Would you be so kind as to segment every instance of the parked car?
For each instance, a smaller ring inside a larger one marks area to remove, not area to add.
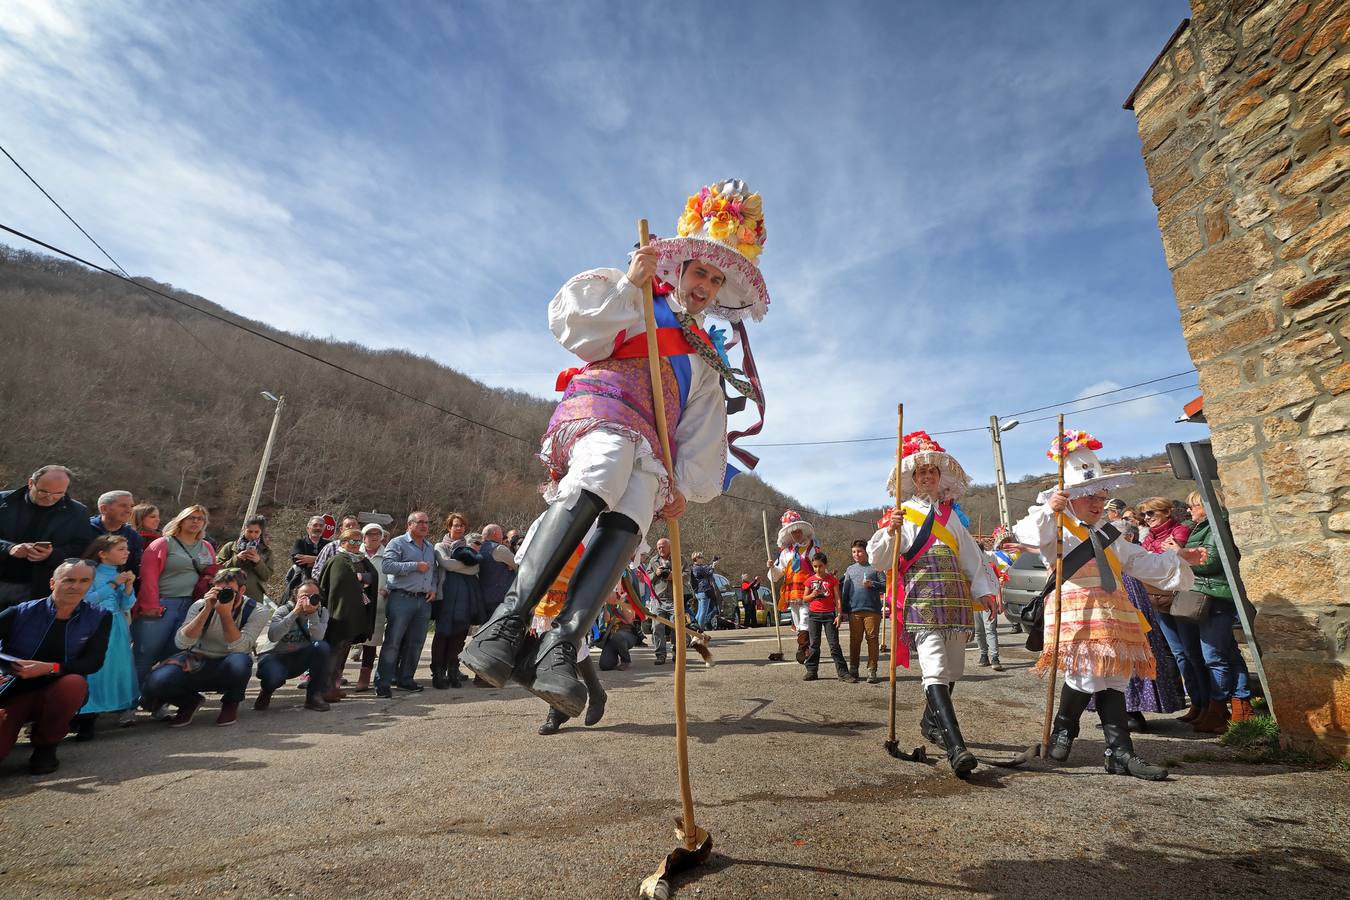
[[[1020,554],[1008,570],[1008,581],[1003,585],[1002,594],[1005,618],[1011,623],[1020,624],[1020,618],[1023,608],[1040,593],[1046,583],[1048,569],[1038,552],[1028,551]]]
[[[714,573],[714,578],[720,595],[718,615],[729,623],[737,623],[741,622],[740,605],[740,589],[738,583],[734,584],[727,578],[719,573]],[[755,620],[757,625],[766,625],[770,623],[768,610],[772,607],[769,590],[761,584],[757,594]]]

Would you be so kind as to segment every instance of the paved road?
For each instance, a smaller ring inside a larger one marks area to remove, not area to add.
[[[673,842],[669,825],[678,810],[669,706],[671,666],[656,668],[644,646],[628,672],[604,674],[611,689],[609,713],[597,728],[570,727],[550,738],[535,735],[545,706],[520,690],[477,688],[345,701],[326,714],[304,711],[296,690],[284,688],[266,714],[245,710],[234,728],[216,728],[212,705],[187,729],[173,731],[147,721],[82,745],[64,745],[61,771],[40,781],[25,774],[23,745],[0,769],[0,888],[7,897],[38,896],[627,897]],[[771,629],[716,638],[716,667],[690,667],[691,749],[700,822],[714,834],[715,856],[677,896],[1006,897],[1278,896],[1282,898],[1350,896],[1350,773],[1189,761],[1165,784],[1108,776],[1100,770],[1100,732],[1088,724],[1069,765],[1023,772],[983,767],[966,783],[935,767],[899,762],[885,755],[887,686],[821,681],[803,685],[799,665],[767,663]],[[956,692],[967,738],[979,752],[1008,754],[1036,738],[1043,685],[1026,671],[1027,653],[1005,651],[1006,673],[980,669]],[[1138,743],[1150,760],[1163,761],[1218,749],[1181,726],[1161,723]],[[917,744],[918,678],[905,674],[900,683],[901,743]]]

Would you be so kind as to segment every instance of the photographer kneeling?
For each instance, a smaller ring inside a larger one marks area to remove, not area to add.
[[[252,650],[269,616],[256,613],[258,602],[244,595],[245,575],[240,569],[224,569],[213,578],[210,590],[189,608],[185,621],[175,635],[175,644],[181,650],[162,661],[147,677],[142,695],[151,707],[158,703],[169,703],[178,706],[178,712],[170,723],[173,728],[189,725],[203,698],[200,691],[221,692],[222,700],[217,725],[234,725],[252,670]]]
[[[268,709],[273,692],[284,684],[287,679],[308,673],[310,677],[304,707],[316,711],[326,711],[331,707],[321,698],[330,677],[330,645],[324,640],[330,617],[329,610],[319,604],[319,586],[313,579],[304,579],[296,590],[295,597],[276,610],[268,627],[268,639],[273,645],[258,656],[257,674],[262,687],[253,709],[260,711]]]

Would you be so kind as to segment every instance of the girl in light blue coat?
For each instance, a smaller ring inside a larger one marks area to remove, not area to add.
[[[128,613],[136,599],[132,586],[135,576],[130,572],[118,571],[128,560],[129,549],[126,539],[116,534],[106,534],[94,539],[84,557],[97,565],[92,585],[84,599],[92,606],[110,612],[112,621],[107,650],[102,668],[88,676],[88,698],[73,722],[78,741],[93,740],[95,721],[99,712],[127,712],[135,707],[139,693],[132,653]]]

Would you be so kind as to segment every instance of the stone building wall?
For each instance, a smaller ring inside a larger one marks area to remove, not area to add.
[[[1276,712],[1286,736],[1350,757],[1350,392],[1350,47],[1350,0],[1191,0],[1192,13],[1125,104],[1134,110],[1185,339],[1198,372],[1235,536],[1242,551],[1241,573],[1258,614],[1256,627]]]

